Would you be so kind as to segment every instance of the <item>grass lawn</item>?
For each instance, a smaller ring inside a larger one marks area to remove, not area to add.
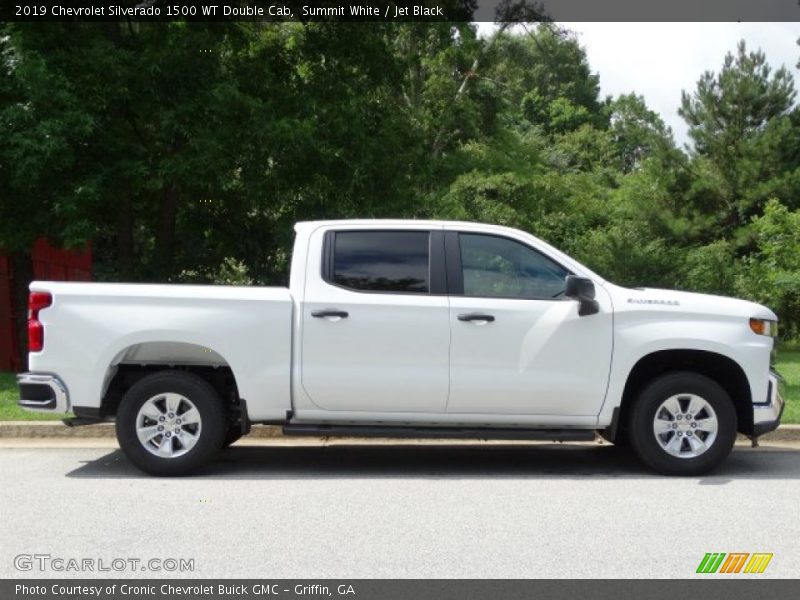
[[[800,349],[793,348],[779,351],[776,365],[776,369],[786,380],[785,394],[787,402],[782,421],[786,423],[800,423]],[[17,391],[14,374],[7,372],[0,372],[0,420],[56,420],[62,417],[60,416],[27,412],[17,407]]]
[[[785,395],[786,405],[782,420],[783,423],[800,423],[800,350],[796,349],[788,350],[780,350],[779,348],[775,369],[786,379]]]

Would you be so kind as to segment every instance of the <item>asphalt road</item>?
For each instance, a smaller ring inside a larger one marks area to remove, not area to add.
[[[712,476],[682,479],[653,476],[619,448],[591,445],[424,445],[390,446],[385,445],[275,446],[233,446],[199,477],[161,480],[140,475],[113,447],[0,447],[0,577],[56,577],[81,575],[53,570],[21,572],[14,568],[15,555],[41,553],[67,559],[161,558],[193,558],[196,565],[189,577],[338,578],[404,577],[435,578],[586,577],[692,577],[705,552],[770,552],[775,554],[763,577],[797,577],[800,573],[800,446],[756,449],[737,448],[724,467]],[[113,576],[163,577],[166,573],[121,571]]]

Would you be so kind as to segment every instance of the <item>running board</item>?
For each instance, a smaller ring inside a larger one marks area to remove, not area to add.
[[[596,431],[584,429],[544,429],[480,428],[389,426],[322,425],[288,424],[283,427],[284,435],[295,436],[335,437],[339,436],[360,437],[472,439],[526,440],[531,441],[594,441]]]

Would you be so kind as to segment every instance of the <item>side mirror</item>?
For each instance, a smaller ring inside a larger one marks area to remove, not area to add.
[[[589,279],[572,275],[568,275],[565,279],[565,297],[576,299],[579,303],[578,312],[579,316],[588,316],[599,312],[599,304],[595,298],[595,290],[593,282]]]

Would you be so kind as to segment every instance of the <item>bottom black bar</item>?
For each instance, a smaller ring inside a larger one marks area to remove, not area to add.
[[[264,579],[141,580],[85,579],[80,580],[58,579],[0,580],[0,598],[7,600],[35,599],[41,600],[128,600],[144,598],[154,600],[170,600],[179,599],[240,600],[256,598],[316,599],[327,598],[351,598],[359,600],[449,600],[490,599],[494,600],[541,599],[619,600],[624,599],[673,600],[677,596],[700,598],[704,600],[751,600],[755,596],[777,600],[795,598],[800,580],[763,579],[751,575],[724,579],[716,575],[699,575],[693,579],[645,580],[485,580],[426,580],[310,579],[306,580]]]

